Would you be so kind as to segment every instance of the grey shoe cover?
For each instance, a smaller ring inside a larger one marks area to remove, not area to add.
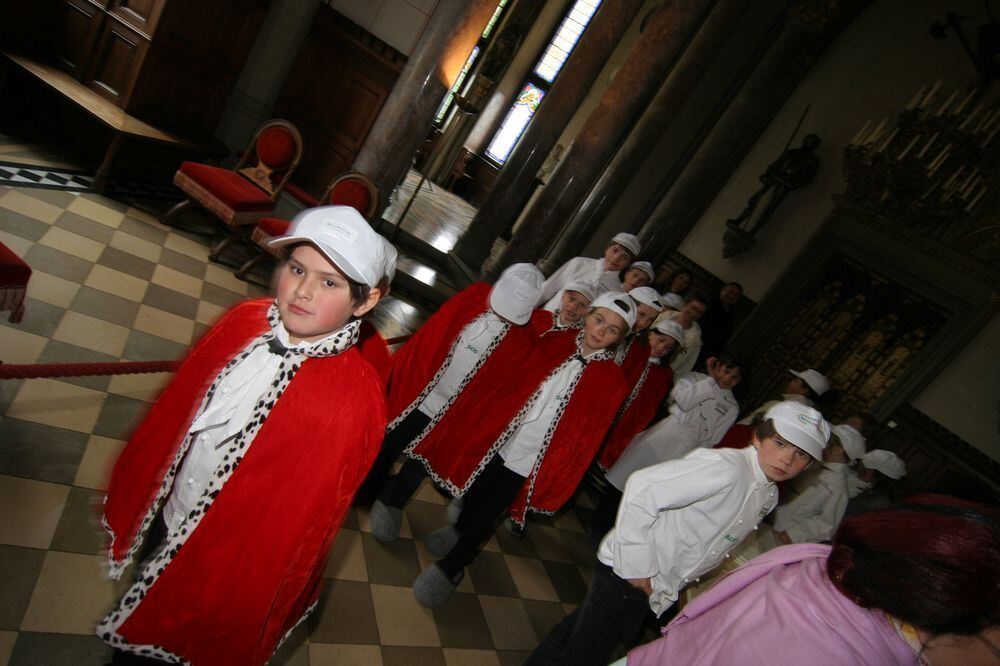
[[[444,557],[455,545],[459,539],[459,534],[453,526],[449,525],[438,529],[428,534],[425,538],[425,544],[429,552],[436,557]]]
[[[425,568],[414,582],[413,589],[414,597],[421,606],[432,609],[440,606],[451,597],[464,577],[464,570],[453,579],[449,579],[447,574],[435,563]]]
[[[369,523],[373,536],[378,540],[384,542],[392,542],[398,538],[403,518],[403,510],[388,506],[376,499],[371,508],[369,516]]]

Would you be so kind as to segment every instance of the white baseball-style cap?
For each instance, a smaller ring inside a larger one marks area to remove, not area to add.
[[[385,251],[385,263],[383,273],[386,279],[387,283],[391,283],[395,276],[398,253],[393,244],[384,237],[380,235],[379,237],[383,243]]]
[[[800,372],[790,369],[789,372],[793,375],[801,379],[818,395],[822,395],[829,390],[830,386],[829,382],[826,377],[814,369],[810,369]]]
[[[632,289],[628,294],[632,299],[638,303],[644,304],[654,308],[657,312],[661,312],[664,306],[659,293],[651,287],[644,286]]]
[[[855,429],[852,426],[845,424],[836,425],[831,428],[832,433],[836,435],[840,441],[851,462],[860,458],[865,454],[866,449],[865,438]]]
[[[622,232],[615,235],[610,241],[623,246],[634,256],[638,255],[641,249],[641,245],[637,236],[633,234]]]
[[[831,434],[830,426],[819,411],[804,404],[792,401],[782,401],[770,407],[764,415],[764,419],[772,421],[777,432],[781,437],[804,451],[817,460],[822,460],[822,454]]]
[[[574,291],[581,294],[583,296],[589,301],[591,301],[595,298],[597,291],[594,285],[590,283],[582,281],[570,281],[563,288],[564,291]]]
[[[683,342],[684,335],[684,331],[680,324],[673,320],[663,319],[653,327],[653,330],[673,338],[679,342]]]
[[[534,264],[520,263],[510,266],[502,273],[490,292],[489,301],[490,307],[499,315],[515,324],[520,325],[527,323],[536,304],[541,295],[544,276]]]
[[[647,261],[638,261],[632,263],[627,269],[637,269],[643,271],[652,281],[655,277],[655,273],[653,267],[651,263]]]
[[[629,329],[635,326],[637,308],[634,301],[625,292],[604,292],[591,302],[591,308],[606,308],[620,315],[625,321]]]
[[[906,475],[906,467],[904,461],[895,454],[889,451],[876,449],[866,453],[861,457],[861,461],[866,468],[878,471],[893,479],[899,480]]]
[[[324,206],[302,210],[294,217],[285,235],[277,237],[268,242],[268,247],[277,248],[300,242],[309,242],[352,281],[376,287],[384,275],[386,268],[386,246],[382,238],[371,227],[358,211],[348,206]]]

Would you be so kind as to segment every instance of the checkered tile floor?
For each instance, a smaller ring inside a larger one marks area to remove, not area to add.
[[[93,518],[104,488],[106,471],[168,374],[0,381],[0,627],[0,664],[88,665],[105,663],[110,652],[92,633],[96,621],[119,595],[122,586],[104,580],[97,555],[104,538]],[[582,526],[591,503],[585,498],[558,518],[531,521],[524,540],[513,539],[501,527],[472,568],[455,597],[434,612],[416,606],[409,585],[431,559],[420,538],[445,522],[445,501],[432,487],[424,487],[407,509],[402,539],[390,546],[376,542],[368,532],[366,507],[356,506],[337,539],[327,570],[321,608],[283,649],[275,664],[519,664],[552,625],[584,597],[594,555]],[[265,293],[262,288],[235,279],[229,269],[207,261],[208,239],[164,227],[150,215],[109,198],[52,189],[0,186],[0,239],[34,267],[24,322],[13,326],[0,314],[0,360],[10,363],[175,359],[233,302]],[[376,324],[389,338],[414,330],[424,315],[400,300],[393,300],[377,314]]]
[[[53,189],[80,193],[89,191],[93,188],[94,178],[88,172],[13,162],[0,162],[0,184],[10,186]],[[180,199],[177,189],[168,185],[116,180],[106,184],[105,195],[111,198],[127,198],[152,199],[175,201]]]

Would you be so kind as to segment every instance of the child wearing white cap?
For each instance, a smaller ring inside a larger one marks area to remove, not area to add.
[[[702,343],[702,333],[698,321],[708,308],[708,297],[699,292],[688,294],[682,307],[677,311],[665,308],[656,321],[672,320],[680,324],[684,332],[684,338],[677,353],[672,362],[675,377],[680,378],[692,371],[701,349]]]
[[[645,364],[649,354],[648,338],[647,333],[657,316],[663,309],[663,305],[656,290],[649,287],[637,287],[628,294],[637,305],[635,324],[620,346],[618,354],[618,359],[621,364],[628,380],[634,380]]]
[[[612,238],[605,250],[604,256],[600,259],[577,257],[569,260],[549,276],[545,281],[537,307],[551,311],[559,306],[561,294],[567,283],[577,281],[593,284],[599,293],[608,290],[621,291],[618,273],[627,268],[642,249],[638,238],[632,234],[621,232]]]
[[[592,301],[596,296],[597,290],[594,285],[580,281],[570,281],[565,286],[558,306],[551,310],[547,308],[536,310],[532,318],[532,325],[540,335],[553,331],[565,330],[571,328],[578,329],[583,327],[583,321]]]
[[[829,442],[823,453],[823,467],[796,498],[776,509],[774,525],[774,538],[780,544],[821,542],[830,540],[843,518],[849,501],[848,481],[850,473],[849,465],[865,454],[865,440],[861,433],[848,424],[832,426],[832,434]]]
[[[815,369],[808,369],[801,372],[789,369],[789,372],[792,376],[787,383],[780,401],[793,401],[810,406],[815,407],[820,398],[830,389],[830,384],[827,378]],[[751,425],[755,417],[764,413],[780,400],[773,400],[767,402],[755,409],[743,419],[738,422],[742,425]]]
[[[828,425],[817,410],[795,403],[781,403],[772,408],[753,433],[752,446],[741,449],[699,449],[678,460],[666,462],[637,471],[628,480],[615,524],[600,545],[596,572],[584,602],[549,633],[525,663],[529,665],[552,664],[607,665],[613,652],[636,633],[649,609],[658,616],[672,606],[684,586],[715,568],[758,524],[777,504],[776,482],[789,480],[820,458],[830,432]]]
[[[434,441],[455,422],[462,422],[483,409],[477,397],[511,382],[523,360],[531,353],[537,336],[529,324],[543,279],[541,272],[533,265],[523,263],[509,266],[492,287],[485,283],[474,284],[449,300],[394,355],[388,387],[389,423],[382,449],[366,484],[367,489],[381,493],[371,508],[372,533],[384,542],[396,539],[402,520],[402,508],[416,491],[425,475],[420,463],[408,462],[398,475],[386,482],[385,478],[392,464],[403,451],[427,440]],[[504,423],[515,415],[516,407],[498,416]]]
[[[649,261],[635,261],[624,270],[620,271],[616,279],[607,274],[601,283],[602,289],[610,291],[621,291],[629,293],[636,288],[649,285],[656,276],[652,265]]]
[[[286,235],[272,240],[272,246],[286,248],[286,259],[277,267],[276,298],[250,300],[232,308],[194,347],[124,449],[112,472],[102,520],[111,537],[109,560],[111,575],[118,578],[131,563],[152,555],[138,566],[137,580],[98,627],[97,634],[119,651],[163,661],[206,664],[262,664],[268,661],[284,636],[314,608],[326,557],[358,487],[378,450],[386,419],[383,383],[356,347],[361,316],[373,308],[383,293],[386,259],[382,240],[354,208],[334,206],[303,210],[293,220]]]
[[[420,604],[433,609],[448,599],[461,581],[465,569],[476,557],[482,544],[492,534],[498,520],[508,511],[514,524],[523,525],[527,512],[553,513],[568,501],[597,451],[598,446],[626,392],[624,379],[614,359],[614,347],[634,322],[635,304],[623,293],[606,293],[595,298],[582,331],[569,330],[545,335],[539,341],[535,353],[518,365],[534,389],[528,396],[515,387],[497,387],[497,391],[479,404],[481,413],[487,404],[490,412],[516,402],[520,406],[514,418],[508,421],[499,437],[482,438],[477,425],[491,416],[479,413],[476,428],[470,423],[437,447],[417,446],[408,455],[423,462],[437,483],[465,500],[456,523],[434,531],[425,539],[429,551],[442,559],[424,569],[413,585],[414,595]],[[552,358],[560,360],[557,366],[540,377],[537,368],[550,365]]]

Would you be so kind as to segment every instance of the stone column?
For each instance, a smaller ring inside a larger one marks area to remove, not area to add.
[[[273,109],[288,74],[308,33],[319,5],[319,0],[276,0],[271,5],[235,86],[227,99],[227,105],[214,135],[233,151],[241,151],[251,139],[256,128],[263,122],[271,118]]]
[[[496,0],[440,0],[415,48],[351,167],[369,176],[376,184],[381,195],[380,212],[388,203],[390,193],[405,176],[413,154],[432,126],[434,115],[443,98],[453,84],[496,7]]]
[[[593,235],[605,212],[621,193],[638,164],[642,164],[656,142],[676,116],[717,54],[720,47],[731,34],[751,5],[750,0],[732,0],[715,4],[656,94],[583,201],[553,247],[539,265],[546,274],[577,254]]]
[[[799,0],[792,8],[787,19],[765,55],[741,88],[683,171],[651,214],[639,233],[645,248],[655,249],[654,257],[660,262],[683,240],[740,162],[740,158],[756,139],[782,103],[806,74],[822,50],[851,19],[867,4],[869,0],[842,0],[822,11],[808,0]]]
[[[603,2],[588,26],[504,167],[469,227],[452,252],[474,273],[478,273],[498,235],[517,217],[526,194],[534,185],[535,176],[563,130],[586,96],[587,92],[631,23],[642,4],[642,0],[616,0]]]

